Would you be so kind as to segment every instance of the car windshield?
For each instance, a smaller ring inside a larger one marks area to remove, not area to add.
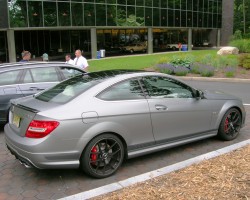
[[[60,83],[53,87],[35,96],[36,99],[47,102],[61,103],[65,103],[69,101],[85,91],[97,84],[102,80],[95,76],[84,75],[80,75],[73,78],[72,78]]]

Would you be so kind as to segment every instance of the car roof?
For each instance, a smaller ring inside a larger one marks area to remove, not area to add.
[[[13,63],[8,63],[0,64],[0,72],[5,71],[15,70],[20,69],[26,69],[31,68],[42,67],[63,66],[78,69],[79,71],[79,69],[84,72],[85,71],[80,68],[69,64],[67,64],[63,62],[17,62]]]

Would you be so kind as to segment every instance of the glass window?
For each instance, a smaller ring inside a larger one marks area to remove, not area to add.
[[[138,80],[130,80],[119,83],[111,87],[107,90],[100,94],[98,97],[99,98],[103,100],[111,101],[118,100],[128,100],[143,99],[144,97],[144,95],[139,83]]]
[[[144,0],[136,0],[136,5],[139,6],[144,6]]]
[[[197,12],[193,12],[193,27],[197,27],[198,25],[197,21],[198,19],[198,15],[197,17],[198,13]]]
[[[181,4],[181,0],[175,0],[175,9],[180,9],[181,7],[180,8]]]
[[[116,4],[116,0],[106,0],[108,4]]]
[[[60,70],[63,74],[65,79],[67,79],[77,75],[82,74],[82,72],[78,70],[70,68],[65,67],[61,67],[59,68]]]
[[[170,9],[174,9],[174,1],[176,0],[168,0],[168,8]]]
[[[115,26],[116,24],[116,20],[115,22],[116,18],[116,6],[114,5],[108,5],[107,8],[107,25],[110,26]]]
[[[136,26],[136,22],[135,11],[135,7],[133,6],[127,6],[127,25],[130,26]]]
[[[204,10],[204,7],[203,0],[199,0],[199,9],[197,9],[201,12],[205,11]]]
[[[189,11],[187,13],[187,25],[188,27],[192,27],[192,13],[193,12]]]
[[[222,15],[219,14],[218,17],[218,21],[217,28],[221,28],[222,26]]]
[[[145,24],[144,12],[144,8],[140,7],[137,7],[136,10],[136,21],[139,26],[144,26]]]
[[[193,10],[193,4],[192,0],[188,0],[187,5],[187,10],[191,10],[189,11]]]
[[[56,3],[54,2],[45,2],[43,3],[44,7],[44,26],[57,26],[57,14]]]
[[[126,6],[117,6],[117,26],[126,26],[126,17],[127,19],[126,12]]]
[[[158,8],[154,8],[153,11],[153,26],[160,26],[160,10]]]
[[[208,1],[206,0],[204,2],[204,12],[208,12]]]
[[[193,11],[198,11],[198,0],[193,0]]]
[[[29,8],[28,12],[29,16],[29,26],[32,27],[41,27],[43,26],[42,13],[42,2],[40,1],[29,1],[28,4],[28,8]]]
[[[152,0],[145,0],[145,6],[150,7],[152,7]]]
[[[218,21],[218,15],[217,14],[213,14],[213,28],[217,28],[218,27],[218,23],[217,25]]]
[[[186,27],[187,25],[186,23],[187,19],[187,15],[186,17],[187,13],[186,11],[181,11],[181,27]]]
[[[32,83],[33,81],[30,70],[27,70],[25,75],[24,78],[23,82],[26,83]]]
[[[9,7],[9,11],[10,23],[11,27],[27,27],[27,6],[26,1],[15,1],[11,7]]]
[[[71,4],[72,18],[72,25],[75,26],[83,26],[83,5],[80,3],[73,3]]]
[[[84,22],[86,26],[95,26],[95,15],[94,8],[94,4],[84,4]]]
[[[175,26],[178,27],[179,27],[181,23],[180,22],[181,18],[180,20],[180,11],[179,10],[175,10]]]
[[[154,76],[156,77],[151,76],[149,77],[145,77],[143,80],[144,86],[145,86],[149,96],[152,98],[193,98],[193,94],[192,89],[188,86],[175,80],[165,77],[160,77]]]
[[[126,4],[126,0],[117,0],[117,4],[127,5]]]
[[[31,71],[34,82],[55,82],[59,81],[59,79],[55,68],[53,67],[47,67],[49,68],[45,67],[47,68],[37,68],[31,69]]]
[[[9,85],[17,83],[17,81],[19,77],[20,73],[21,75],[21,70],[18,70],[14,71],[10,71],[2,73],[0,73],[0,85]]]
[[[59,2],[58,3],[58,14],[59,22],[59,26],[69,26],[71,25],[70,18],[70,5],[69,3]]]
[[[145,25],[148,26],[152,26],[152,8],[145,8]]]
[[[127,0],[127,5],[135,5],[135,0]]]
[[[105,0],[95,0],[96,3],[106,3]]]
[[[72,99],[98,83],[98,79],[86,76],[77,76],[75,77],[67,80],[58,84],[50,89],[38,94],[35,98],[46,102],[65,103]]]
[[[173,27],[174,25],[173,20],[174,22],[174,14],[173,10],[168,10],[168,25],[169,27]]]
[[[168,18],[167,9],[161,9],[161,26],[167,26],[167,20]]]
[[[199,12],[198,15],[198,27],[202,27],[203,25],[203,13]]]
[[[159,0],[154,0],[153,3],[153,7],[159,7],[160,5],[160,4]]]
[[[107,17],[106,12],[106,5],[100,4],[96,4],[96,26],[106,26],[106,15]]]
[[[187,1],[185,0],[181,0],[181,10],[187,10]],[[188,3],[191,3],[189,1],[191,0],[189,0]]]
[[[161,8],[167,8],[167,0],[161,0]]]
[[[208,16],[208,27],[211,27],[212,29],[213,23],[213,15],[212,14],[208,14],[209,18]]]
[[[208,27],[208,15],[209,14],[205,13],[203,15],[204,19],[203,17],[203,27]]]

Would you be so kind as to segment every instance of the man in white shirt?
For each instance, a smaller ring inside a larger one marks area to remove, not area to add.
[[[76,56],[74,60],[74,65],[75,65],[81,68],[86,71],[88,66],[89,66],[87,61],[86,58],[85,59],[82,55],[81,49],[80,51],[79,49],[75,51],[75,56]]]
[[[66,54],[65,57],[66,62],[64,63],[74,65],[74,61],[71,59],[71,55],[70,54]]]

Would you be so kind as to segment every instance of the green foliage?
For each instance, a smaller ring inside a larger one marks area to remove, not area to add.
[[[242,38],[242,31],[238,30],[236,30],[233,36],[233,40],[241,40]]]
[[[250,69],[250,54],[243,54],[245,55],[241,55],[240,58],[240,66],[241,66],[246,69]]]
[[[193,63],[193,62],[192,58],[187,56],[183,58],[178,56],[179,57],[175,56],[171,61],[170,59],[170,63],[175,66],[182,66],[188,68],[190,68]]]
[[[241,40],[234,40],[229,43],[230,46],[233,46],[238,48],[241,53],[250,53],[250,39],[243,39]]]

